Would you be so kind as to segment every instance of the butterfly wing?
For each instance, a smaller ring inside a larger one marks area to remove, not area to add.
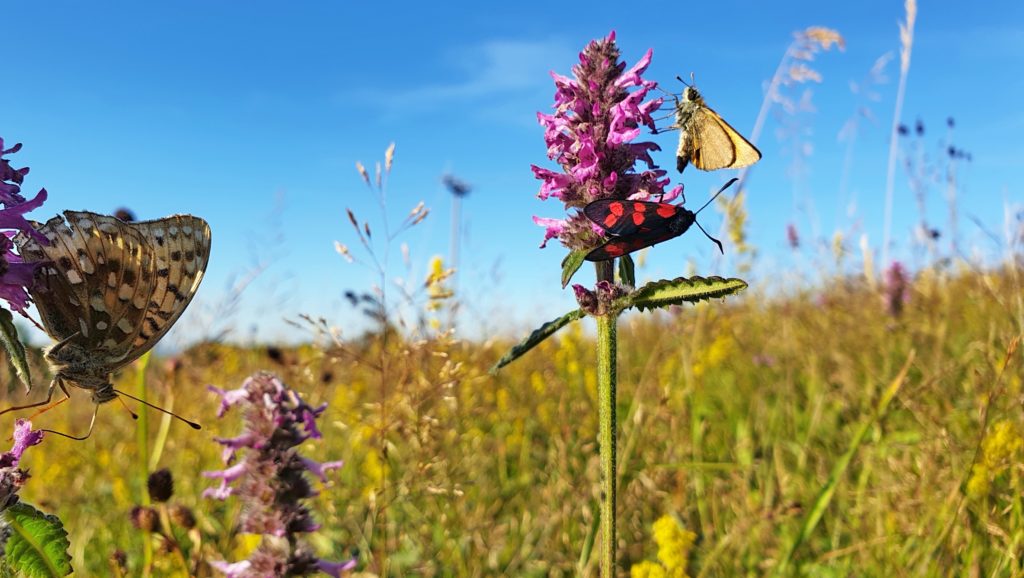
[[[697,169],[708,171],[726,168],[739,168],[751,165],[761,159],[761,154],[756,147],[734,129],[711,108],[700,106],[695,108],[689,121],[683,129],[677,161],[677,165],[685,166],[684,152]]]
[[[129,332],[132,328],[128,322],[119,322],[120,313],[127,308],[115,289],[125,284],[125,278],[133,268],[132,259],[143,253],[145,241],[139,233],[130,229],[122,230],[123,223],[113,218],[91,213],[67,211],[63,217],[58,216],[37,228],[51,243],[43,245],[27,235],[19,235],[15,240],[26,262],[42,262],[36,273],[36,282],[31,293],[45,328],[50,336],[57,341],[68,339],[96,353],[97,358],[106,359],[117,355],[117,340],[110,337]]]
[[[47,333],[58,342],[70,338],[90,351],[112,371],[129,363],[150,349],[178,318],[194,294],[208,261],[210,233],[206,222],[193,216],[179,216],[139,223],[125,223],[114,217],[87,212],[68,211],[37,228],[51,242],[47,247],[27,235],[20,234],[14,239],[25,261],[43,263],[37,271],[32,296]]]
[[[175,215],[161,219],[134,223],[130,225],[138,231],[147,242],[153,261],[154,280],[152,290],[149,294],[143,318],[139,325],[124,363],[129,363],[149,350],[160,340],[179,318],[194,296],[203,278],[208,262],[211,243],[211,232],[206,220],[190,215]]]
[[[667,203],[659,203],[640,201],[605,199],[589,203],[583,210],[584,214],[592,221],[611,235],[618,236],[630,236],[660,230],[666,227],[669,222],[677,218],[683,208]]]

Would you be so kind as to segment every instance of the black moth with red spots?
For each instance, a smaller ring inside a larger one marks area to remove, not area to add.
[[[626,254],[667,240],[681,235],[686,232],[695,221],[695,213],[680,206],[670,204],[639,201],[607,200],[598,200],[587,205],[583,210],[586,216],[613,237],[587,254],[586,261],[601,261],[620,257]]]
[[[738,179],[731,179],[700,209],[696,212],[691,211],[680,205],[642,201],[607,199],[593,201],[582,209],[587,217],[612,237],[603,244],[590,251],[584,259],[591,261],[602,261],[617,258],[640,249],[680,236],[695,224],[723,251],[721,242],[707,234],[696,220],[696,215],[722,192]]]

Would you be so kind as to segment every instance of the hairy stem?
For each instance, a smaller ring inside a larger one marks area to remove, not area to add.
[[[614,578],[616,574],[616,429],[616,328],[618,312],[597,317],[598,334],[597,339],[598,357],[599,443],[601,478],[601,501],[600,510],[601,526],[600,565],[602,578]],[[614,281],[613,270],[609,261],[599,264],[597,272],[598,280]]]

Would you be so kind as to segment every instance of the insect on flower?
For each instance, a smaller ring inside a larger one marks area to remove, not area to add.
[[[208,262],[211,239],[210,228],[205,220],[189,215],[176,215],[156,220],[128,223],[114,217],[87,212],[68,211],[34,227],[49,241],[48,246],[22,231],[14,240],[25,263],[37,263],[34,285],[30,292],[48,335],[57,342],[44,355],[55,373],[44,402],[7,409],[3,412],[45,405],[58,387],[70,398],[66,385],[90,390],[96,407],[121,395],[137,399],[114,389],[110,374],[142,356],[160,340],[181,315],[197,291]],[[180,418],[198,430],[199,425]],[[94,412],[89,433],[96,421]]]
[[[590,251],[584,259],[591,261],[602,261],[620,257],[631,252],[674,238],[683,234],[694,224],[724,252],[721,242],[709,235],[696,220],[696,215],[738,179],[733,178],[720,188],[716,194],[696,212],[690,211],[681,205],[666,203],[612,199],[605,199],[592,202],[583,209],[584,215],[613,237],[603,244]]]

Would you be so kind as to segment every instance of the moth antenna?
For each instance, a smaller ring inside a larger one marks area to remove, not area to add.
[[[134,400],[144,405],[178,419],[187,424],[194,429],[198,430],[201,429],[201,425],[195,422],[193,422],[175,413],[160,407],[121,391],[114,389],[113,391],[118,394]]]
[[[694,218],[694,222],[706,237],[715,243],[719,248],[721,253],[724,254],[723,244],[717,239],[709,235],[698,222]]]
[[[720,188],[711,199],[710,199],[699,209],[694,213],[696,214],[700,212],[705,208],[712,202],[723,192],[739,179],[735,177],[731,179]]]

